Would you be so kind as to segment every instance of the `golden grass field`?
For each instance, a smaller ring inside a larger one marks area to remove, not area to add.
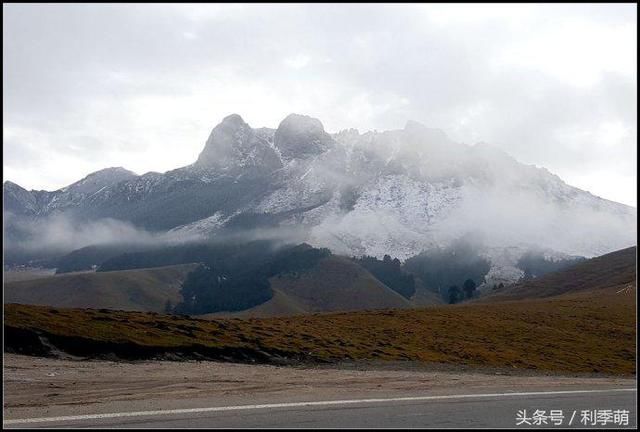
[[[311,362],[345,360],[404,360],[550,371],[589,372],[630,375],[635,373],[636,327],[635,298],[635,286],[629,290],[605,289],[554,298],[484,304],[471,304],[413,309],[321,314],[281,318],[200,320],[152,313],[79,309],[56,309],[48,307],[5,304],[5,342],[8,347],[21,343],[10,340],[19,336],[24,344],[26,333],[15,333],[20,329],[45,335],[61,349],[71,352],[91,349],[92,353],[112,351],[121,356],[142,357],[166,353],[200,353],[209,357],[245,360],[254,357],[260,361],[265,360],[264,354]]]

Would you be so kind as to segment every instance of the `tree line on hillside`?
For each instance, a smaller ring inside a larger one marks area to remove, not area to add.
[[[141,251],[125,252],[115,256],[110,257],[100,264],[97,270],[99,272],[103,272],[134,269],[139,268],[149,268],[180,264],[200,262],[205,262],[214,256],[219,254],[224,248],[217,245],[213,245],[201,243],[181,245],[159,247],[155,247]]]
[[[360,258],[353,257],[352,260],[366,269],[371,273],[379,280],[387,286],[400,294],[407,299],[411,298],[415,292],[415,281],[413,275],[403,270],[400,260],[396,258],[392,259],[389,255],[385,255],[381,261],[371,256],[364,256]]]
[[[571,257],[563,259],[547,259],[542,252],[534,251],[528,251],[519,259],[516,266],[524,272],[522,279],[524,280],[528,280],[539,277],[545,274],[562,270],[572,266],[585,260],[587,258],[581,257]]]
[[[182,314],[195,315],[223,311],[233,311],[244,310],[263,303],[273,297],[268,278],[276,275],[304,271],[314,266],[320,260],[332,254],[328,249],[318,249],[305,244],[294,246],[275,247],[265,241],[259,241],[236,247],[230,247],[209,256],[207,260],[190,273],[181,288],[183,301],[176,305],[171,312]]]
[[[444,248],[435,248],[421,253],[406,260],[403,268],[418,278],[425,288],[437,293],[448,303],[456,303],[466,298],[472,298],[478,286],[483,283],[490,269],[490,261],[484,257],[480,255],[478,247],[472,242],[465,239],[461,239]]]
[[[167,310],[188,314],[199,314],[227,310],[242,310],[262,303],[272,297],[268,279],[275,275],[291,274],[305,270],[332,253],[327,249],[318,249],[305,244],[280,246],[273,240],[261,240],[252,242],[194,243],[171,246],[142,248],[128,245],[89,247],[75,251],[59,260],[60,266],[58,272],[83,270],[92,267],[91,263],[104,260],[96,270],[101,272],[191,263],[202,263],[189,276],[182,287],[184,301],[177,305],[167,305]],[[478,286],[482,285],[490,268],[490,261],[482,256],[476,243],[463,238],[446,247],[430,249],[408,259],[403,263],[397,258],[385,254],[381,260],[373,256],[351,257],[352,261],[363,267],[384,284],[407,299],[413,297],[419,287],[438,293],[446,303],[455,303],[475,297]],[[581,261],[583,257],[560,260],[547,260],[540,252],[530,251],[522,256],[517,265],[523,270],[526,278],[538,277],[552,271],[557,271]]]
[[[304,270],[331,252],[327,249],[318,249],[307,245],[276,247],[276,242],[268,240],[249,242],[195,243],[143,249],[126,246],[90,247],[76,251],[65,258],[64,271],[85,268],[93,261],[104,259],[96,271],[102,272],[142,268],[149,268],[188,263],[203,263],[184,284],[184,302],[166,308],[181,313],[205,313],[223,310],[240,310],[257,305],[272,297],[267,278],[275,275]],[[479,256],[475,247],[468,242],[460,241],[447,248],[425,251],[402,264],[399,259],[386,255],[381,260],[373,256],[353,257],[353,261],[363,267],[384,284],[407,299],[411,298],[419,285],[441,295],[445,301],[454,303],[473,296],[477,285],[482,283],[489,268],[488,261]]]

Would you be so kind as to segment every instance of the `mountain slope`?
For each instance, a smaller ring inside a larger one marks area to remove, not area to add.
[[[354,310],[388,308],[400,308],[410,306],[410,302],[384,285],[363,268],[343,257],[330,256],[319,262],[317,266],[306,272],[290,276],[284,275],[280,277],[276,276],[270,280],[272,286],[294,299],[300,304],[305,304],[310,312],[323,311]]]
[[[296,270],[286,267],[269,279],[269,289],[273,291],[273,297],[257,306],[236,312],[219,312],[203,315],[208,318],[224,316],[252,317],[283,316],[322,312],[394,308],[406,308],[421,305],[438,303],[432,299],[421,297],[418,303],[407,299],[386,286],[365,269],[348,258],[330,255],[307,268]],[[187,274],[196,268],[196,263],[160,267],[102,272],[71,273],[5,283],[5,302],[63,307],[79,307],[163,312],[168,300],[174,307],[183,299],[180,291],[182,283],[187,279]]]
[[[635,291],[636,281],[636,270],[637,250],[635,246],[584,261],[577,264],[567,269],[547,274],[541,277],[519,283],[490,293],[477,301],[491,301],[514,300],[549,297],[563,295],[570,295],[583,292],[601,290],[608,290],[601,295],[610,295],[619,291],[631,290]]]
[[[201,154],[193,164],[161,174],[152,172],[139,176],[121,170],[105,175],[96,173],[75,184],[55,192],[29,191],[5,181],[5,214],[10,214],[8,248],[22,244],[26,234],[37,240],[40,227],[55,215],[69,217],[75,225],[106,218],[118,219],[145,230],[180,236],[212,237],[227,230],[251,231],[279,228],[278,235],[296,235],[296,242],[306,242],[345,255],[390,255],[403,260],[435,246],[444,246],[470,233],[482,241],[485,255],[492,261],[492,280],[516,280],[521,273],[514,264],[529,248],[544,248],[558,255],[595,256],[635,244],[637,209],[599,198],[567,184],[543,168],[522,164],[503,152],[484,143],[471,146],[451,141],[443,132],[411,121],[403,129],[361,134],[353,129],[330,135],[319,120],[292,113],[275,129],[253,129],[237,114],[228,116],[212,131]],[[39,224],[28,230],[33,219]]]
[[[275,297],[260,305],[234,314],[225,313],[209,314],[202,316],[209,318],[223,316],[258,317],[295,315],[305,313],[411,307],[412,303],[380,282],[365,269],[344,257],[330,256],[319,261],[317,265],[303,272],[277,275],[268,280]]]
[[[14,214],[36,216],[44,215],[82,205],[91,200],[94,195],[119,183],[132,180],[138,177],[136,174],[121,167],[113,167],[100,170],[90,174],[84,178],[70,185],[53,192],[41,191],[27,191],[14,183],[6,181],[3,188],[5,196],[4,210]]]
[[[167,301],[175,305],[181,300],[180,285],[195,265],[189,264],[156,268],[97,273],[93,272],[59,275],[30,280],[11,282],[4,284],[4,303],[13,303],[43,305],[56,307],[102,308],[107,309],[163,312]]]

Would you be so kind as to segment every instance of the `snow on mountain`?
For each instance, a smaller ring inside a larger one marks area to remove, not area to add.
[[[401,130],[359,133],[355,128],[329,135],[317,119],[295,114],[288,115],[275,130],[268,128],[253,129],[238,115],[232,114],[213,129],[203,150],[194,164],[164,173],[149,173],[138,176],[119,167],[100,171],[56,192],[27,191],[12,183],[4,182],[5,211],[44,218],[53,211],[68,211],[87,220],[105,217],[125,220],[147,229],[191,236],[209,237],[244,215],[255,215],[245,220],[277,220],[280,225],[302,227],[306,235],[302,240],[348,255],[389,255],[403,259],[435,246],[444,246],[461,236],[474,235],[482,240],[485,253],[494,263],[489,276],[495,281],[517,279],[520,274],[514,263],[530,247],[541,247],[562,254],[594,256],[634,244],[637,230],[636,209],[600,198],[568,185],[544,168],[521,164],[504,152],[487,144],[467,145],[451,141],[442,131],[411,121]]]
[[[17,201],[5,206],[5,210],[19,214],[25,211],[31,215],[46,215],[58,210],[64,210],[68,208],[80,205],[89,200],[96,194],[116,184],[137,178],[136,174],[121,167],[115,167],[99,170],[72,184],[55,191],[27,191],[10,182],[4,182],[4,192],[12,195]]]
[[[330,136],[326,133],[322,124],[319,120],[308,116],[293,114],[289,114],[280,124],[274,135],[274,142],[275,146],[285,160],[300,159],[323,153],[331,147],[334,142]]]
[[[121,167],[114,167],[112,168],[106,168],[90,174],[81,180],[61,189],[60,192],[63,192],[77,194],[90,195],[104,188],[117,183],[137,177],[138,176],[134,173]]]
[[[38,210],[38,203],[35,194],[10,181],[5,181],[3,187],[3,198],[5,211],[8,210],[17,215],[24,215],[35,214]]]
[[[197,239],[208,235],[223,226],[229,219],[229,217],[225,217],[221,212],[215,212],[212,216],[187,224],[173,228],[168,231],[169,237],[181,240]]]
[[[229,115],[217,126],[212,131],[203,150],[193,166],[197,168],[214,168],[218,171],[225,171],[254,170],[270,172],[280,167],[282,163],[279,156],[274,150],[264,133],[257,133],[236,114]]]

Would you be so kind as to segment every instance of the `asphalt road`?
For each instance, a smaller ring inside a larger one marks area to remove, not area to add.
[[[414,427],[452,428],[457,427],[517,427],[518,411],[525,410],[529,424],[524,423],[518,427],[534,427],[532,416],[536,410],[545,411],[544,415],[549,415],[551,410],[561,410],[564,417],[557,426],[550,418],[542,427],[587,427],[602,428],[602,424],[582,423],[582,410],[628,410],[628,428],[637,426],[636,407],[637,389],[612,389],[489,393],[485,394],[417,395],[402,397],[305,402],[295,401],[274,404],[197,407],[154,411],[124,412],[51,418],[4,420],[4,427],[73,427],[196,428],[334,428],[347,427],[370,428],[397,427],[405,428]],[[624,426],[608,422],[605,426],[616,427]]]

